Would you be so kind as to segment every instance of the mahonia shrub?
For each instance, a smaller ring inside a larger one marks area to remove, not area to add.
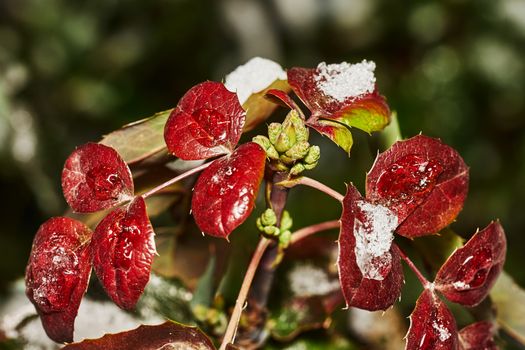
[[[277,63],[256,57],[228,75],[224,83],[207,81],[192,87],[180,100],[175,108],[107,135],[100,143],[88,143],[75,149],[67,159],[62,172],[62,188],[65,199],[73,211],[79,213],[103,213],[93,230],[84,223],[69,217],[51,218],[40,227],[35,237],[26,272],[26,293],[38,312],[46,332],[55,342],[68,343],[73,342],[74,322],[93,270],[109,298],[122,309],[133,310],[148,283],[156,250],[154,228],[150,222],[146,200],[161,194],[184,179],[197,174],[191,197],[191,216],[203,234],[227,239],[252,213],[258,193],[263,187],[267,206],[255,222],[260,237],[226,327],[212,335],[221,341],[220,349],[244,347],[246,343],[235,341],[235,336],[254,276],[262,268],[261,259],[271,260],[265,271],[275,271],[291,247],[321,231],[339,227],[337,266],[339,282],[331,304],[319,304],[320,309],[308,309],[307,316],[329,313],[344,305],[371,311],[390,309],[400,297],[404,280],[402,259],[413,271],[423,287],[410,318],[410,327],[406,336],[406,349],[496,349],[494,337],[497,328],[492,321],[482,320],[459,330],[456,321],[444,300],[468,307],[479,305],[487,296],[503,268],[506,250],[506,238],[500,222],[496,220],[474,234],[441,265],[432,282],[426,278],[401,247],[396,237],[401,236],[416,242],[420,237],[441,233],[454,221],[464,205],[468,190],[469,170],[459,153],[441,141],[421,134],[395,143],[378,155],[366,176],[366,189],[362,195],[347,177],[347,193],[341,194],[304,174],[317,166],[321,155],[320,146],[310,144],[310,131],[314,130],[332,141],[349,155],[352,149],[354,128],[369,133],[382,133],[393,117],[385,98],[379,93],[374,73],[375,63],[364,60],[360,63],[320,64],[315,68],[291,68],[285,72]],[[134,330],[65,346],[72,349],[155,349],[166,348],[216,349],[214,343],[199,329],[169,321],[159,326],[142,326]],[[327,193],[342,205],[340,217],[292,232],[292,214],[285,210],[289,192],[303,184]],[[154,173],[156,168],[147,164],[165,164],[176,160],[187,165],[186,171],[136,192],[135,179],[141,173]],[[269,123],[267,135],[258,135],[248,142],[239,144],[242,134],[264,122],[279,106],[288,111],[283,121]],[[273,280],[269,277],[259,293],[266,301]],[[250,325],[260,331],[270,323],[261,313],[262,320]],[[252,340],[251,348],[261,346],[265,340]],[[142,164],[140,171],[131,171],[129,165]],[[158,157],[166,149],[169,156]]]

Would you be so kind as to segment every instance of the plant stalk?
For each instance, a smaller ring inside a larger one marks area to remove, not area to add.
[[[318,181],[308,177],[303,176],[294,182],[297,184],[308,186],[316,189],[328,195],[342,203],[344,196],[338,192]]]
[[[305,227],[296,231],[292,234],[292,238],[291,242],[292,246],[293,244],[318,232],[333,229],[340,227],[340,220],[332,220],[324,222]]]
[[[394,249],[398,249],[397,250],[401,257],[415,274],[418,279],[421,283],[425,289],[430,289],[432,285],[432,283],[426,279],[426,278],[408,256],[402,251],[400,247],[395,244],[393,244]]]
[[[205,169],[210,166],[213,162],[214,161],[206,163],[205,163],[201,165],[187,171],[161,184],[141,195],[144,199],[177,182],[183,179],[201,171]]]
[[[260,261],[270,242],[271,241],[263,237],[262,237],[252,257],[241,286],[235,305],[219,350],[225,350],[228,344],[234,340],[237,328],[246,300],[251,285],[256,271]]]

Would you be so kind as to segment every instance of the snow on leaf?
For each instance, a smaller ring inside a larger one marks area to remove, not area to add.
[[[243,105],[252,94],[260,92],[264,90],[277,80],[286,80],[287,78],[286,73],[279,64],[271,60],[259,57],[254,57],[244,64],[238,67],[226,76],[224,84],[228,90],[237,94],[240,104]]]
[[[338,261],[339,277],[343,293],[348,306],[352,306],[372,311],[384,310],[391,306],[400,295],[403,277],[399,253],[392,246],[393,231],[398,223],[395,217],[387,208],[374,205],[365,201],[353,185],[349,185],[343,203],[343,211],[341,219],[341,229],[339,239],[339,252]]]
[[[241,146],[228,156],[214,161],[200,176],[195,186],[192,201],[192,211],[196,224],[204,233],[214,236],[226,238],[234,229],[244,222],[253,209],[256,196],[263,176],[266,159],[266,154],[262,148],[252,141]]]
[[[397,214],[400,225],[396,232],[407,237],[415,237],[437,232],[452,222],[462,208],[468,189],[468,169],[463,160],[454,149],[444,144],[440,140],[420,135],[404,141],[396,142],[390,149],[378,155],[374,164],[367,176],[366,190],[367,200],[388,207]]]
[[[485,229],[478,232],[461,248],[455,251],[444,264],[439,271],[435,281],[436,289],[451,301],[459,303],[463,305],[474,306],[480,303],[488,294],[502,270],[505,259],[506,249],[506,239],[503,229],[498,221],[490,223]]]
[[[26,271],[26,294],[37,310],[41,318],[45,330],[49,337],[57,342],[73,342],[74,321],[82,298],[87,288],[91,269],[90,253],[88,248],[92,233],[90,229],[82,223],[72,219],[63,217],[57,217],[50,219],[41,225],[35,237]]]
[[[156,253],[153,229],[147,215],[145,203],[143,197],[138,197],[126,208],[118,208],[111,212],[97,225],[93,237],[92,248],[93,264],[95,272],[106,292],[117,305],[124,309],[129,309],[133,308],[143,292],[149,279],[153,257]]]
[[[65,199],[74,211],[84,213],[94,212],[112,207],[130,199],[133,195],[133,179],[128,166],[114,149],[97,143],[87,143],[74,150],[66,161],[62,173],[62,188]]]
[[[493,339],[495,330],[494,324],[484,321],[480,321],[482,322],[477,322],[465,327],[459,331],[459,335],[460,347],[461,350],[497,350],[498,348],[496,344]]]
[[[333,120],[350,127],[355,127],[369,133],[383,129],[390,122],[390,112],[385,100],[378,92],[375,85],[375,77],[373,73],[376,65],[372,62],[365,61],[355,64],[342,63],[328,65],[321,63],[316,69],[298,68],[293,68],[287,71],[290,86],[311,111],[313,120],[321,118]]]
[[[232,152],[240,138],[245,121],[246,114],[239,103],[236,94],[227,90],[222,83],[207,81],[193,87],[182,97],[177,106],[171,113],[164,130],[164,138],[170,152],[183,160],[195,160],[204,159]]]
[[[81,342],[68,345],[62,348],[66,350],[96,350],[100,349],[111,350],[122,350],[126,349],[143,350],[179,349],[190,350],[215,350],[215,348],[210,340],[205,334],[198,329],[194,327],[185,326],[171,321],[158,325],[144,325],[132,330],[115,334],[107,334],[98,339],[88,339]]]
[[[407,335],[407,339],[406,350],[455,350],[459,347],[457,326],[454,317],[447,307],[431,289],[425,289],[418,299],[415,308],[410,316],[410,328]]]

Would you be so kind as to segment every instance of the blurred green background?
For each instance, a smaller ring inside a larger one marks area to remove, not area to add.
[[[505,0],[392,1],[384,0],[206,0],[125,1],[121,0],[0,0],[0,170],[2,199],[0,241],[0,286],[23,274],[33,236],[39,225],[49,217],[61,214],[66,208],[60,189],[60,174],[64,160],[76,145],[95,140],[124,124],[174,106],[187,89],[204,80],[218,80],[254,55],[275,59],[285,67],[298,66],[312,67],[321,62],[360,61],[364,58],[376,60],[378,84],[393,110],[397,110],[404,137],[412,136],[420,132],[437,137],[458,149],[471,169],[470,196],[454,228],[463,235],[469,235],[495,218],[501,219],[510,241],[506,269],[524,286],[523,256],[525,216],[525,0]],[[315,175],[342,191],[345,181],[361,184],[373,158],[366,144],[367,138],[357,132],[356,151],[348,162],[341,151],[331,144],[323,148],[323,160]],[[334,219],[333,206],[322,206],[323,198],[306,191],[290,198],[301,204],[294,207],[297,227],[316,221],[316,216]]]

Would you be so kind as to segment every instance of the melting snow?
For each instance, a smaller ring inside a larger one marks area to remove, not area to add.
[[[319,295],[325,295],[339,288],[339,280],[331,280],[325,271],[318,267],[308,264],[296,265],[290,272],[288,276],[291,290],[296,295],[301,297]]]
[[[232,72],[226,76],[224,85],[230,92],[236,92],[241,105],[244,104],[251,94],[262,91],[271,85],[276,80],[286,80],[287,76],[286,73],[279,64],[271,60],[259,57],[254,57],[245,64],[238,67]]]
[[[443,342],[450,338],[451,334],[450,333],[445,327],[444,325],[440,324],[435,321],[433,321],[432,326],[438,333],[438,336],[441,342]]]
[[[454,288],[461,290],[469,289],[470,287],[470,285],[462,281],[457,281],[452,284]]]
[[[338,64],[327,64],[323,62],[318,65],[314,79],[320,89],[325,95],[329,96],[338,101],[342,102],[349,98],[357,97],[364,94],[374,92],[376,79],[374,73],[376,66],[374,62],[364,60],[360,63],[352,64],[345,62]]]
[[[384,271],[390,268],[391,262],[391,255],[389,251],[394,237],[392,232],[396,229],[398,221],[396,214],[384,206],[371,204],[364,201],[358,201],[357,205],[366,219],[362,222],[356,219],[354,231],[356,242],[355,251],[357,264],[364,277],[369,279],[380,280],[384,279]]]

